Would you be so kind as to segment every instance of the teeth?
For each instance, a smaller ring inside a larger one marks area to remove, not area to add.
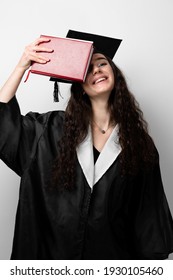
[[[96,84],[102,81],[106,80],[106,78],[101,78],[97,80],[96,79],[95,84]]]

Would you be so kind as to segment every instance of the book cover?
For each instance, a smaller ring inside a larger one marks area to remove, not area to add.
[[[54,78],[63,79],[69,81],[76,81],[81,82],[85,81],[85,79],[90,62],[93,51],[93,42],[74,39],[68,38],[63,38],[44,35],[40,35],[43,37],[50,38],[50,41],[41,43],[42,46],[50,48],[54,50],[52,53],[44,53],[44,56],[50,58],[50,62],[45,64],[41,64],[34,62],[31,67],[30,72],[32,73],[49,76]]]

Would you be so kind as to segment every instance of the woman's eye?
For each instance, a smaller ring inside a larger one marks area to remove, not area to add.
[[[105,66],[106,64],[106,62],[101,62],[103,63],[99,63],[98,66],[99,67]]]
[[[97,67],[99,68],[104,66],[108,64],[106,62],[102,62],[98,64]],[[88,69],[88,74],[92,72],[93,71],[93,67],[95,67],[91,64]]]

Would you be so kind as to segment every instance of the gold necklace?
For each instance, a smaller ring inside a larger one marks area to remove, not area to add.
[[[107,129],[102,129],[93,119],[93,121],[98,128],[101,133],[104,134],[106,133],[111,126],[114,126],[112,125],[108,125]]]

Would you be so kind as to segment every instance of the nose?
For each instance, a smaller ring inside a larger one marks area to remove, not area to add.
[[[93,76],[94,75],[100,72],[100,69],[98,65],[94,65],[92,71]]]

